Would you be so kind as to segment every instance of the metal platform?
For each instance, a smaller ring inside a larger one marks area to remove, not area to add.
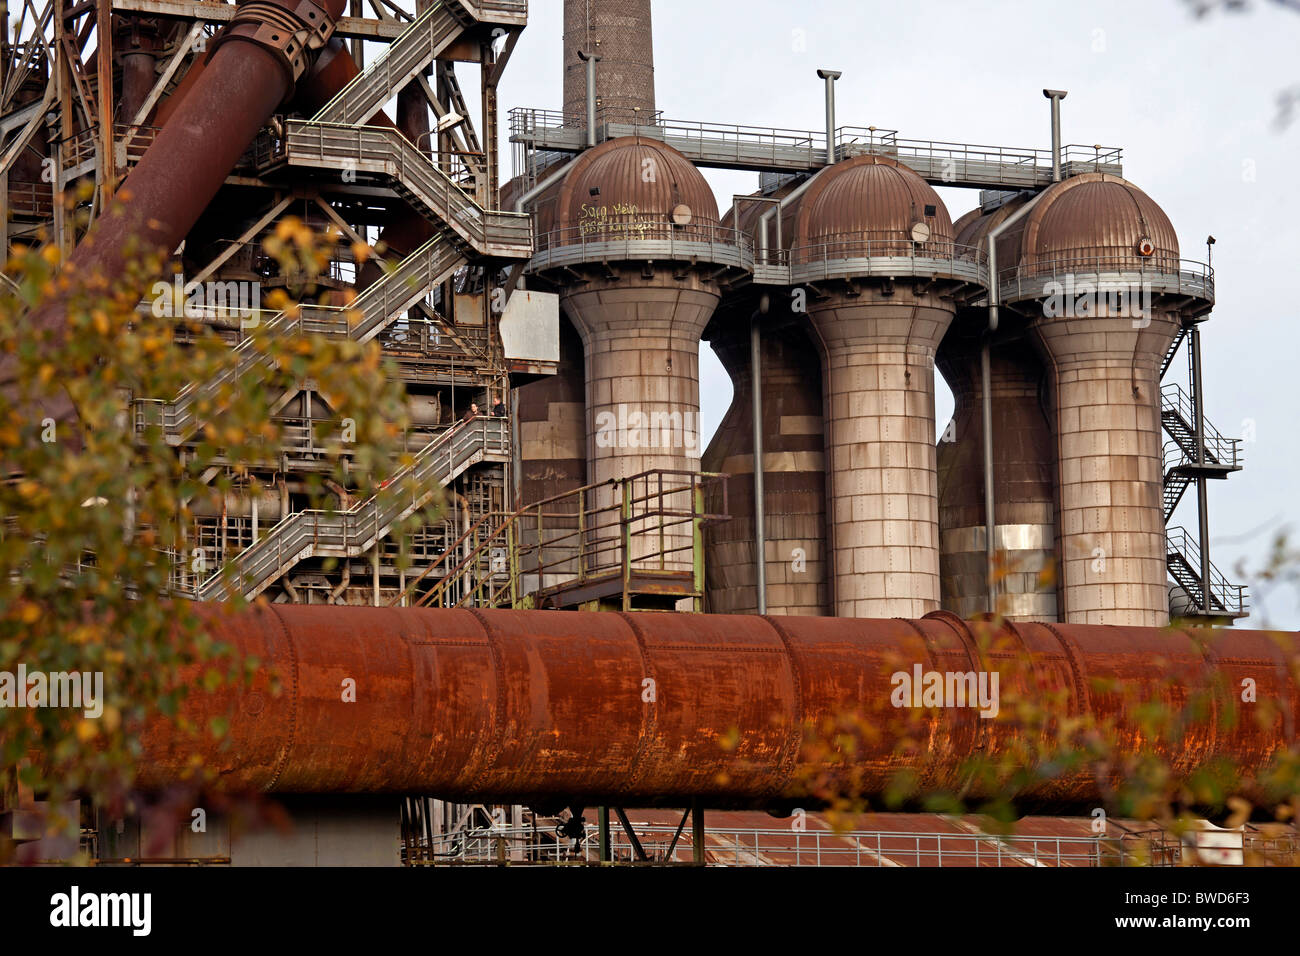
[[[826,165],[826,132],[667,119],[657,114],[635,124],[606,121],[598,113],[597,142],[633,135],[668,143],[699,167],[745,170],[778,174],[814,171]],[[869,153],[897,159],[934,185],[1000,190],[1044,188],[1052,182],[1051,150],[967,144],[917,139],[899,139],[896,131],[850,126],[835,129],[835,161]],[[526,175],[538,165],[529,161],[528,154],[543,152],[575,154],[587,147],[586,127],[557,111],[517,108],[510,112],[511,141],[526,153],[514,172]],[[1122,176],[1121,150],[1117,147],[1071,145],[1063,148],[1063,176],[1097,171]]]

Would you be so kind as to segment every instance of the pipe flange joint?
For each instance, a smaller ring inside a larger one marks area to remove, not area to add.
[[[336,29],[336,22],[326,9],[314,0],[298,0],[288,6],[262,0],[247,0],[238,4],[235,15],[210,45],[208,59],[227,41],[237,39],[255,44],[275,56],[285,69],[290,88],[286,100],[293,95],[293,88],[297,81],[307,70],[315,56],[328,42]]]

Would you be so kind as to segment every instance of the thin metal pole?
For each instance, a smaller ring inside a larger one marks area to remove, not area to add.
[[[1195,416],[1195,428],[1198,472],[1197,482],[1202,610],[1208,614],[1211,610],[1211,593],[1208,509],[1206,476],[1203,469],[1206,463],[1202,381],[1202,364],[1199,325],[1193,324],[1191,331],[1192,385]]]
[[[1067,95],[1067,91],[1044,89],[1042,94],[1051,101],[1052,182],[1061,182],[1061,140],[1060,103]]]
[[[598,809],[599,855],[601,862],[608,862],[612,860],[610,837],[610,812],[608,807],[603,806]]]
[[[825,81],[826,111],[826,165],[832,165],[835,161],[835,124],[836,118],[835,93],[834,82],[843,75],[840,71],[818,70],[817,75]]]
[[[701,865],[705,865],[705,837],[703,809],[698,799],[692,801],[692,840],[693,862]]]
[[[578,51],[579,58],[586,63],[587,95],[587,148],[597,146],[596,127],[597,98],[596,93],[596,63],[600,61],[601,57]]]
[[[994,465],[993,460],[991,381],[990,357],[991,333],[985,333],[981,348],[981,361],[982,449],[984,468],[984,495],[986,554],[986,591],[989,614],[997,614],[997,583],[995,579],[995,506],[993,482]]]
[[[753,453],[753,486],[755,513],[756,578],[757,614],[767,614],[765,555],[764,487],[762,414],[763,416],[760,311],[755,311],[751,318],[750,333]]]

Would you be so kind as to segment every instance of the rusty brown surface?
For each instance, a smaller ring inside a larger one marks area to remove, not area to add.
[[[1101,260],[1102,268],[1112,269],[1122,266],[1140,267],[1145,264],[1162,263],[1176,271],[1179,254],[1177,235],[1166,213],[1136,185],[1115,176],[1099,173],[1085,173],[1055,184],[1045,191],[1042,199],[1024,220],[1022,265],[1030,274],[1049,263],[1074,260],[1073,270],[1089,272],[1089,259]],[[1137,255],[1135,249],[1138,239],[1149,238],[1155,245],[1154,255],[1147,261]]]
[[[1222,718],[1246,676],[1256,681],[1261,710],[1229,727],[1215,720],[1192,720],[1171,743],[1157,745],[1178,780],[1211,758],[1228,757],[1246,772],[1259,770],[1294,742],[1300,695],[1286,663],[1300,646],[1299,635],[1227,630],[1212,632],[1202,650],[1186,632],[1151,628],[1021,624],[1004,628],[981,660],[975,625],[940,612],[918,621],[744,616],[271,606],[238,613],[210,604],[200,609],[211,635],[261,662],[252,686],[191,695],[182,712],[204,726],[213,716],[229,715],[228,746],[186,740],[160,717],[143,734],[142,783],[151,788],[176,782],[196,755],[229,787],[279,792],[411,792],[455,798],[679,806],[694,797],[711,806],[769,806],[798,798],[800,777],[822,770],[833,784],[851,771],[862,775],[864,793],[877,796],[897,769],[910,765],[927,790],[962,788],[965,758],[976,752],[997,757],[1024,743],[1026,731],[1004,717],[1017,697],[1044,705],[1057,714],[1114,721],[1111,737],[1121,756],[1148,744],[1127,689],[1138,688],[1173,713],[1182,713],[1193,694],[1221,678],[1228,691],[1215,697],[1215,713]],[[1004,719],[982,720],[972,708],[919,709],[921,751],[900,757],[890,730],[891,674],[911,663],[936,671],[1001,670]],[[880,715],[880,731],[846,764],[805,765],[801,743],[804,723],[867,710]],[[1094,806],[1108,783],[1085,768],[1033,786],[1027,806]],[[355,681],[355,702],[344,701],[347,680]],[[1098,678],[1119,681],[1113,689],[1093,684]]]
[[[948,210],[934,189],[911,169],[887,157],[864,155],[837,163],[817,177],[798,201],[794,262],[804,261],[802,257],[820,255],[816,250],[827,243],[845,246],[844,255],[866,255],[913,254],[912,227],[922,221],[931,229],[929,242],[943,254],[955,235]],[[852,253],[854,246],[862,246],[861,252]],[[926,207],[933,207],[932,215],[926,215]]]
[[[559,243],[664,237],[652,229],[669,224],[671,211],[683,204],[690,208],[692,219],[679,238],[695,238],[696,230],[719,224],[716,199],[710,186],[693,164],[677,150],[659,141],[621,136],[586,151],[574,161],[558,195],[555,228],[570,231]],[[646,227],[652,230],[650,235],[643,235]]]
[[[199,218],[261,126],[286,96],[293,81],[282,61],[264,49],[235,35],[213,50],[202,73],[196,77],[141,160],[119,187],[118,202],[99,218],[62,268],[73,286],[32,313],[28,325],[61,333],[66,323],[66,311],[73,295],[115,283],[122,296],[138,298],[157,276],[162,261],[173,252]],[[59,422],[75,417],[71,401],[60,391],[41,407]],[[0,358],[0,387],[10,387],[12,361]],[[333,20],[342,14],[344,0],[326,0],[325,8]],[[274,0],[288,11],[297,5],[290,0]],[[157,258],[156,268],[144,265]]]

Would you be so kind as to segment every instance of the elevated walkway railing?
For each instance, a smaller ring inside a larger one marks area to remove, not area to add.
[[[733,267],[747,272],[752,271],[754,264],[754,247],[752,239],[744,233],[713,223],[693,223],[682,225],[635,216],[617,216],[607,220],[551,231],[537,237],[537,247],[528,268],[533,271],[590,262],[659,260],[708,263]]]
[[[1044,836],[943,832],[836,831],[811,827],[803,831],[784,828],[705,827],[703,857],[707,863],[727,866],[870,867],[1096,867],[1140,862],[1138,852],[1128,853],[1118,839],[1099,835]],[[581,844],[527,827],[492,827],[435,836],[420,848],[419,862],[426,865],[597,863],[601,856],[596,826],[588,824]],[[690,832],[671,825],[636,823],[633,828],[638,840],[635,846],[621,826],[610,827],[610,851],[613,861],[689,864],[696,858]]]
[[[283,337],[314,333],[350,338],[363,342],[375,336],[427,293],[428,289],[450,276],[467,261],[459,250],[437,236],[409,255],[372,285],[348,307],[304,306],[260,320],[264,332]],[[235,362],[208,380],[187,387],[172,401],[148,399],[136,400],[133,410],[137,432],[154,425],[162,429],[169,444],[182,444],[201,424],[198,408],[205,401],[215,405],[224,391],[234,390],[251,377],[268,372],[272,359],[249,337],[234,347]]]
[[[613,583],[627,605],[635,589],[664,587],[669,594],[686,586],[690,596],[701,592],[703,584],[703,525],[725,516],[705,513],[705,486],[725,479],[725,475],[657,470],[583,487],[524,506],[494,525],[487,515],[472,526],[442,555],[408,583],[406,592],[392,603],[421,606],[538,607],[547,594],[560,590],[577,592],[594,583]]]
[[[347,169],[391,178],[395,189],[437,224],[445,228],[449,238],[470,253],[507,258],[527,258],[533,253],[531,216],[482,208],[465,190],[394,129],[292,120],[285,123],[285,136],[266,160],[267,166],[281,159],[293,166],[332,170]]]
[[[855,239],[796,246],[788,250],[772,249],[759,255],[754,282],[787,285],[849,277],[881,277],[914,276],[954,279],[986,287],[988,280],[987,251],[979,247],[939,241],[919,243],[894,238],[882,239]]]
[[[670,119],[655,111],[628,122],[627,111],[611,108],[597,112],[597,141],[632,135],[664,141],[699,166],[786,173],[817,170],[826,164],[826,133],[819,131]],[[1052,183],[1052,155],[1049,149],[1022,148],[898,138],[897,131],[855,126],[838,127],[833,135],[836,160],[869,153],[895,158],[934,184],[992,189],[1042,188]],[[550,110],[518,108],[510,112],[511,141],[527,150],[576,153],[586,148],[585,119]],[[1122,175],[1122,152],[1119,148],[1071,144],[1062,150],[1063,173],[1068,176],[1093,171]]]

